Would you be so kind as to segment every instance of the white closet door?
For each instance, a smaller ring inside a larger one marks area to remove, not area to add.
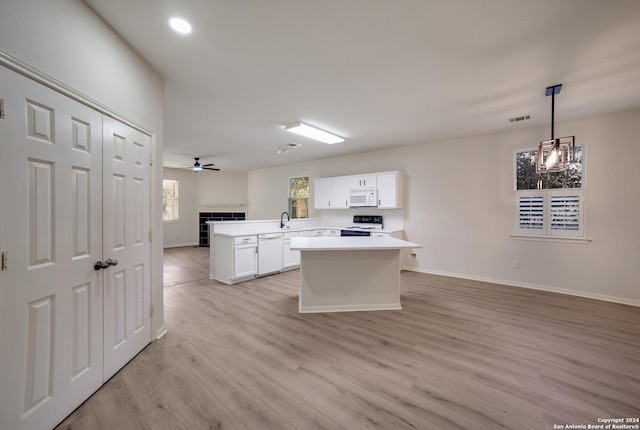
[[[0,250],[7,255],[7,270],[0,271],[0,429],[50,429],[99,388],[103,380],[103,318],[102,273],[94,270],[94,263],[102,257],[102,114],[9,70],[0,65],[0,98],[4,100],[4,118],[0,119]]]
[[[105,116],[103,138],[104,197],[103,256],[117,260],[118,264],[104,270],[104,377],[106,381],[149,343],[151,338],[150,297],[150,245],[149,241],[150,173],[150,137],[123,124]]]

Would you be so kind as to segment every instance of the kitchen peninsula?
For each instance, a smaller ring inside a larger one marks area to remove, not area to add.
[[[291,219],[228,221],[207,221],[209,229],[210,257],[210,278],[231,285],[282,271],[297,269],[300,265],[300,252],[290,248],[292,238],[309,236],[338,237],[342,235],[365,234],[384,237],[403,237],[404,217],[401,209],[384,211],[384,227],[382,212],[369,215],[360,215],[357,210],[342,210],[337,214],[324,214],[323,218],[307,219]],[[368,207],[367,212],[373,211]]]
[[[401,264],[400,253],[402,249],[421,248],[421,245],[392,237],[293,237],[291,241],[291,249],[301,251],[301,283],[299,297],[299,313],[384,310],[401,309],[400,296],[400,270]]]

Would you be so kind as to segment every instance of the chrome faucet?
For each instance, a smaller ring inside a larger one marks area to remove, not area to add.
[[[286,211],[282,213],[280,219],[280,228],[284,228],[283,216],[286,215],[287,217],[287,221],[290,221],[290,217],[288,213]]]

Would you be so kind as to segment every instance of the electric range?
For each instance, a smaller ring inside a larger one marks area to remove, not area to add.
[[[371,236],[371,231],[381,230],[383,227],[383,217],[380,215],[353,215],[353,225],[340,230],[340,236]]]

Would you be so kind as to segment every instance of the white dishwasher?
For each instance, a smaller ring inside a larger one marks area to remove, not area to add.
[[[258,276],[261,276],[281,271],[283,258],[283,237],[282,233],[270,233],[268,234],[262,234],[258,235]]]

